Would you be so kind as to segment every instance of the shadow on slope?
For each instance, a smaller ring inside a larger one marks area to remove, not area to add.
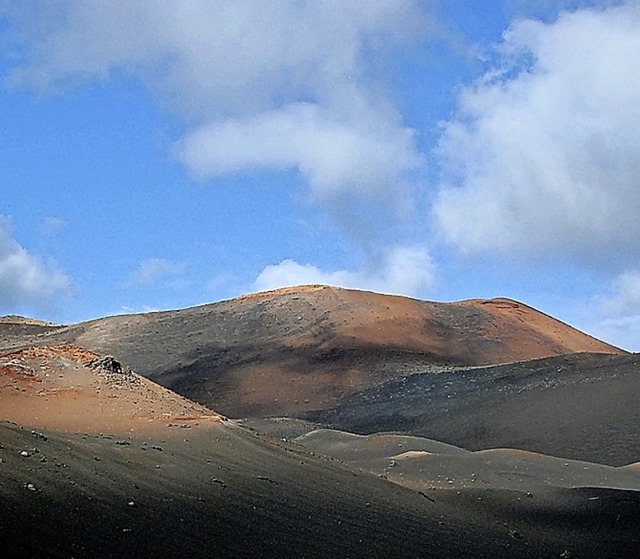
[[[508,362],[579,351],[620,353],[619,349],[599,341],[521,303],[504,299],[439,303],[322,286],[308,286],[261,293],[185,310],[112,317],[46,331],[23,339],[13,337],[0,339],[0,345],[72,343],[100,353],[110,354],[151,379],[187,397],[231,417],[286,415],[335,406],[345,396],[418,371],[438,372],[453,366],[470,366]]]
[[[193,427],[186,435],[74,435],[51,432],[35,432],[0,422],[0,466],[2,470],[0,522],[4,557],[57,557],[61,556],[120,557],[133,554],[138,557],[394,557],[630,557],[637,550],[639,497],[637,493],[608,490],[548,490],[527,500],[519,492],[470,490],[419,493],[302,450],[228,424]]]
[[[442,441],[471,450],[495,448],[520,448],[544,454],[617,466],[640,460],[640,440],[636,435],[640,417],[637,395],[640,391],[639,357],[635,355],[613,355],[575,354],[493,367],[471,369],[435,374],[414,374],[358,393],[344,399],[333,409],[308,412],[297,417],[331,428],[364,434],[386,431],[395,431]]]

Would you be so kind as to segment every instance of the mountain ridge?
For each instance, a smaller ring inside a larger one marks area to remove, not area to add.
[[[250,294],[235,299],[179,310],[108,317],[37,332],[31,343],[72,343],[100,353],[108,353],[162,385],[230,417],[286,414],[331,407],[346,395],[419,370],[445,370],[456,367],[499,364],[575,352],[626,353],[620,349],[596,339],[525,304],[505,298],[442,303],[319,285],[311,285]],[[0,322],[0,345],[11,346],[11,340]],[[289,392],[283,399],[279,393],[284,384]]]

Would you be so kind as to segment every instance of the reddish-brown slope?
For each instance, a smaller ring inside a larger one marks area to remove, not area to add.
[[[313,328],[307,330],[310,314],[306,313],[290,316],[288,320],[302,322],[303,330],[286,336],[294,346],[304,346],[322,341],[326,347],[338,346],[337,340],[343,341],[346,346],[356,345],[415,351],[431,354],[436,362],[452,361],[459,364],[481,365],[515,361],[579,352],[606,353],[623,353],[620,349],[603,342],[524,304],[505,298],[486,300],[477,299],[448,303],[429,302],[411,298],[385,295],[364,291],[313,285],[250,294],[234,300],[239,312],[246,312],[259,301],[271,305],[279,301],[280,319],[286,321],[289,309],[295,314],[300,305],[292,304],[301,301],[311,305],[312,315],[322,313],[333,318],[330,332],[323,332]]]
[[[49,339],[74,343],[95,351],[112,354],[146,376],[188,397],[230,416],[285,414],[332,406],[345,395],[409,373],[451,366],[470,366],[503,363],[576,352],[620,353],[619,349],[603,343],[525,305],[504,299],[485,301],[475,300],[456,303],[440,303],[323,286],[305,286],[255,294],[214,304],[177,311],[107,318],[49,332],[40,336],[39,342]]]
[[[220,416],[201,406],[183,398],[134,373],[109,357],[104,357],[75,346],[59,345],[26,348],[0,355],[0,420],[7,420],[32,428],[62,430],[72,432],[133,432],[173,424],[177,425],[200,421],[219,421]]]

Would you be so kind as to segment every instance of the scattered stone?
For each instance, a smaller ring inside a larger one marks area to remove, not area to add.
[[[87,363],[87,367],[97,370],[101,372],[113,374],[123,374],[123,367],[121,363],[116,360],[113,356],[107,355],[92,360]]]
[[[117,440],[115,443],[115,444],[120,445],[130,445],[130,442],[125,440]]]
[[[28,451],[24,450],[22,452],[21,450],[20,456],[25,457],[30,457],[31,455]]]
[[[426,498],[428,500],[432,502],[435,502],[435,500],[424,492],[425,491],[419,491],[419,494]],[[367,504],[368,506],[368,503]]]
[[[133,501],[130,501],[126,504],[131,507],[135,507],[136,505],[137,504]]]
[[[273,484],[278,483],[273,480],[265,476],[257,476],[257,480],[258,479],[262,481],[265,481]]]
[[[31,491],[35,491],[37,490],[34,484],[32,483],[27,483],[25,486],[27,490]]]

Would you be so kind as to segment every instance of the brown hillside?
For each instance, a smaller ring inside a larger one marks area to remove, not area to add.
[[[330,407],[347,394],[417,371],[440,370],[453,366],[472,366],[503,363],[577,352],[621,353],[619,349],[603,343],[525,305],[504,299],[440,303],[323,286],[306,286],[259,293],[219,303],[176,311],[111,317],[51,331],[37,339],[73,343],[100,353],[109,353],[166,387],[232,417],[281,414]]]
[[[111,358],[99,355],[75,346],[60,345],[34,347],[0,354],[0,420],[8,420],[31,428],[60,430],[85,433],[105,431],[126,433],[173,424],[179,425],[205,421],[218,421],[222,417],[201,406],[193,403],[134,373]]]

